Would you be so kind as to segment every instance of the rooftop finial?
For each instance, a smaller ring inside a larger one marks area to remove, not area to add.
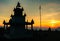
[[[16,7],[21,7],[19,2],[18,2]]]

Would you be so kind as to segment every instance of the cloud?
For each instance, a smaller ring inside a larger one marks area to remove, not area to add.
[[[50,2],[55,3],[60,3],[60,0],[39,0],[43,3],[52,3]]]
[[[60,4],[54,3],[50,3],[46,4],[43,4],[42,7],[42,14],[50,14],[50,13],[54,14],[56,11],[56,13],[60,12]]]
[[[54,16],[55,21],[56,20],[59,20],[60,22],[60,11],[58,14]]]
[[[56,12],[52,13],[46,14],[42,16],[42,20],[46,21],[53,20],[51,19],[56,20],[60,21],[60,12]]]

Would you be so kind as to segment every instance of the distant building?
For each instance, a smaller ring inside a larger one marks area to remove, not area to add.
[[[49,26],[48,31],[51,31],[51,28]]]
[[[10,25],[10,33],[9,33],[11,37],[11,38],[13,37],[13,38],[17,38],[17,37],[26,37],[27,34],[26,34],[25,28],[27,25],[31,25],[31,29],[33,29],[33,24],[34,24],[33,18],[31,22],[27,22],[25,20],[26,19],[26,14],[23,15],[23,11],[24,11],[23,7],[21,7],[20,3],[18,2],[18,4],[17,5],[16,8],[15,7],[13,11],[14,11],[14,15],[11,15],[11,18],[7,24],[7,22],[5,22],[5,19],[3,23],[4,24],[5,30],[8,27],[8,25]],[[25,34],[26,34],[26,35]]]

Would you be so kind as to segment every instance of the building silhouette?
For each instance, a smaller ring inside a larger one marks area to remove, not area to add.
[[[23,6],[22,8],[19,2],[18,1],[16,8],[14,8],[13,12],[14,10],[14,15],[11,15],[11,20],[10,18],[9,22],[4,21],[6,20],[3,21],[4,27],[6,30],[8,27],[8,25],[10,25],[9,29],[10,27],[10,31],[8,35],[12,38],[23,38],[31,35],[27,35],[26,32],[25,28],[27,25],[31,25],[31,29],[33,30],[33,26],[34,22],[32,18],[31,22],[27,22],[25,21],[26,19],[26,14],[23,14],[24,8],[23,10]],[[6,35],[5,34],[5,36],[6,36]]]

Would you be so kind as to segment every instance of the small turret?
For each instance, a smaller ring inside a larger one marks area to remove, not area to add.
[[[33,28],[34,20],[32,18],[31,25],[31,30],[33,30]]]
[[[12,13],[11,16],[12,17],[13,17]]]
[[[26,16],[26,13],[23,15]]]
[[[34,20],[32,19],[31,23],[34,24]]]
[[[5,20],[4,19],[3,24],[5,24]]]

